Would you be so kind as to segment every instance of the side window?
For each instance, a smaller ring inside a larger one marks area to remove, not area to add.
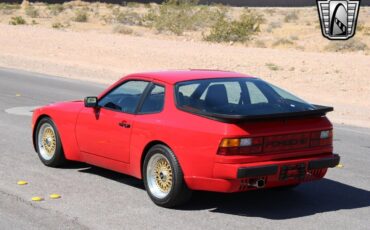
[[[144,102],[140,111],[140,113],[157,113],[162,111],[164,104],[165,87],[158,85],[154,85],[154,86],[149,93]]]
[[[134,80],[130,81],[124,83],[110,92],[99,101],[99,106],[119,111],[129,113],[134,113],[136,109],[140,99],[145,89],[149,83],[145,81],[138,81]]]
[[[196,84],[192,84],[186,85],[184,86],[179,89],[179,93],[183,94],[182,95],[182,96],[189,97],[192,95],[199,86],[199,83],[194,83]]]
[[[216,83],[211,83],[203,93],[201,97],[200,98],[201,100],[205,100],[207,95],[209,94],[209,89],[216,88],[220,89],[218,96],[220,100],[222,100],[230,104],[238,104],[240,99],[241,92],[241,88],[240,87],[239,82],[214,82]]]
[[[264,94],[261,91],[255,84],[251,82],[246,82],[247,86],[250,97],[251,104],[266,103],[268,103],[268,101]]]

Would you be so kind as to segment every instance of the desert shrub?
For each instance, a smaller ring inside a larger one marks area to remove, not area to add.
[[[30,17],[32,18],[36,18],[40,15],[39,14],[38,8],[37,10],[34,6],[30,5],[31,6],[27,6],[25,9],[25,14]]]
[[[271,9],[267,9],[265,10],[267,14],[269,14],[271,16],[275,14],[276,12],[277,11],[273,8],[269,8]]]
[[[24,20],[23,17],[19,16],[14,16],[14,18],[13,16],[9,22],[10,25],[22,25],[26,24],[25,18]]]
[[[197,8],[193,11],[193,14],[191,20],[192,24],[191,25],[190,30],[196,30],[209,27],[214,25],[217,21],[226,16],[228,9],[226,6],[219,5],[219,6],[210,7],[206,6],[201,6]]]
[[[370,36],[370,26],[364,26],[362,30],[362,33],[367,36]]]
[[[344,41],[330,41],[330,43],[326,46],[323,48],[327,51],[336,52],[347,52],[364,51],[368,50],[368,46],[360,40],[355,38],[352,38],[352,39]]]
[[[266,45],[264,41],[260,40],[256,40],[255,42],[255,46],[259,48],[266,48]]]
[[[220,18],[211,28],[210,33],[203,38],[207,41],[220,42],[244,42],[250,39],[253,35],[257,34],[260,30],[260,25],[264,20],[262,16],[257,14],[252,13],[248,11],[244,13],[240,16],[239,20],[228,20],[225,16]]]
[[[10,9],[15,10],[19,9],[22,7],[18,4],[12,4],[4,3],[0,3],[0,10]]]
[[[294,43],[294,42],[286,38],[280,38],[276,40],[272,45],[274,47],[282,45],[293,45]]]
[[[151,8],[148,13],[144,18],[144,22],[146,26],[153,27],[160,32],[168,31],[173,33],[177,35],[182,35],[184,31],[191,27],[192,5],[186,3],[182,4],[179,4],[171,2],[166,2],[155,8]]]
[[[296,35],[291,35],[290,38],[291,40],[295,41],[299,39],[300,38]]]
[[[4,14],[11,14],[17,10],[21,8],[19,4],[14,4],[0,3],[0,12]]]
[[[59,29],[65,28],[64,27],[64,25],[63,24],[59,22],[56,22],[52,24],[52,28]]]
[[[273,63],[266,63],[265,65],[269,70],[273,71],[277,71],[281,69],[282,68],[277,65]]]
[[[111,19],[115,22],[128,25],[141,25],[142,23],[142,19],[141,15],[133,11],[129,10],[122,11],[118,8],[114,8],[112,12],[113,18]]]
[[[273,21],[269,23],[267,29],[265,30],[269,33],[271,33],[274,29],[279,28],[283,27],[282,26],[281,22],[275,21]]]
[[[169,4],[178,5],[190,4],[188,5],[197,5],[199,2],[199,0],[167,0],[165,1]]]
[[[47,7],[51,14],[55,16],[59,15],[60,13],[64,11],[65,8],[64,7],[62,4],[49,4],[51,5],[47,5],[49,6]]]
[[[360,32],[364,30],[366,26],[365,25],[364,23],[358,23],[356,27],[356,30]]]
[[[128,35],[126,34],[131,34],[133,33],[133,29],[130,28],[126,26],[122,25],[117,25],[113,28],[113,32],[116,33],[124,34]]]
[[[126,4],[125,5],[130,8],[137,8],[141,6],[141,4],[137,2],[126,2]]]
[[[299,19],[297,12],[295,11],[291,11],[293,12],[289,12],[285,15],[284,20],[286,22],[293,22],[297,20],[298,20],[298,17]]]
[[[159,6],[150,8],[148,13],[143,17],[143,25],[154,28],[160,32],[171,32],[177,35],[182,35],[186,31],[199,30],[197,29],[208,27],[212,25],[221,17],[223,17],[227,10],[227,7],[213,7],[197,6],[196,3],[198,1],[185,0],[181,1],[177,0],[178,1],[167,1]]]
[[[79,22],[87,22],[88,20],[88,15],[86,11],[77,10],[76,12],[75,10],[75,17],[73,19],[74,21]]]
[[[108,9],[113,9],[115,5],[110,3],[107,3],[106,6]]]

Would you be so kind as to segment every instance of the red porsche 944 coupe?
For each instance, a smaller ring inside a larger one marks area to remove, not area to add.
[[[238,192],[266,188],[280,187],[291,188],[304,182],[323,178],[328,168],[337,166],[340,159],[338,155],[333,153],[333,140],[332,125],[325,115],[334,108],[310,104],[283,90],[260,79],[233,72],[202,70],[191,70],[187,71],[169,71],[133,74],[126,76],[110,87],[97,97],[86,97],[84,101],[65,102],[48,105],[33,111],[33,144],[41,160],[46,166],[57,167],[69,161],[80,161],[133,176],[144,180],[145,187],[150,197],[155,204],[165,207],[171,207],[182,204],[190,198],[192,190],[202,190],[220,192]]]

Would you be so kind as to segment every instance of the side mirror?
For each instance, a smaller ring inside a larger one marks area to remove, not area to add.
[[[98,106],[98,98],[96,97],[89,97],[91,96],[87,97],[84,99],[84,103],[85,107],[93,108],[97,108]]]

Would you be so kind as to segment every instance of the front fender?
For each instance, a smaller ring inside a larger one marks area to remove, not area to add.
[[[75,133],[76,122],[79,113],[83,107],[83,102],[66,102],[62,103],[54,104],[39,108],[34,111],[32,119],[32,136],[34,148],[36,150],[35,136],[38,123],[43,117],[50,117],[56,125],[61,140],[62,146],[64,152],[65,158],[69,160],[82,161]]]

